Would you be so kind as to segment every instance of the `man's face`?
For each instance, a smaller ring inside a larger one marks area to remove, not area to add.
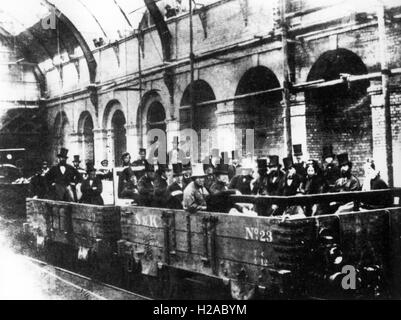
[[[42,165],[42,169],[45,170],[48,168],[48,164],[47,163],[43,163]]]
[[[258,169],[258,173],[261,177],[262,176],[267,174],[267,169],[265,168],[262,168]]]
[[[61,165],[65,165],[67,160],[66,158],[59,157],[58,159],[58,163]]]
[[[226,176],[225,174],[223,175],[218,175],[217,179],[219,179],[217,180],[226,184],[230,183],[229,182],[229,178],[227,174]]]
[[[347,174],[350,170],[350,168],[348,164],[346,165],[341,166],[341,169],[340,169],[343,176]]]
[[[191,170],[185,170],[184,172],[183,170],[183,174],[186,178],[190,178],[191,176]]]
[[[123,158],[123,163],[126,164],[130,163],[131,159],[132,158],[128,155]]]
[[[78,162],[73,162],[74,167],[77,168],[79,167],[80,163]]]
[[[333,157],[327,157],[326,159],[325,157],[325,162],[329,164],[333,163],[334,160]]]
[[[300,156],[296,156],[296,159],[297,163],[301,163],[302,161],[302,156],[298,155]]]
[[[312,177],[313,176],[314,176],[316,172],[315,171],[314,167],[312,166],[308,166],[307,171],[308,176]]]
[[[296,171],[294,167],[292,167],[288,169],[288,177],[291,178],[295,176],[296,172]]]
[[[90,173],[89,171],[89,179],[94,180],[96,177],[96,172],[95,171],[91,171]]]
[[[273,167],[269,167],[269,172],[272,172],[273,173],[277,171],[278,169],[278,167],[276,166],[271,166]]]
[[[182,184],[183,178],[183,176],[181,175],[177,176],[175,176],[174,179],[175,182],[179,184]]]
[[[206,171],[206,174],[210,176],[213,175],[213,168],[209,167],[208,167]]]
[[[195,179],[195,184],[200,187],[203,187],[205,182],[205,178],[203,177],[199,177]]]

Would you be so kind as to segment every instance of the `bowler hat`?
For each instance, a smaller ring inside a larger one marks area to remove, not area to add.
[[[273,156],[269,156],[270,161],[268,165],[270,167],[277,167],[275,166],[279,167],[280,166],[279,161],[279,156],[275,155],[271,155]]]
[[[293,149],[295,157],[296,156],[301,156],[303,155],[302,148],[302,144],[296,144],[298,145],[293,145]]]
[[[68,154],[69,150],[65,148],[61,148],[59,154],[58,152],[57,157],[62,158],[66,158],[64,159],[68,158]]]
[[[292,166],[293,168],[293,161],[292,157],[285,157],[287,158],[283,158],[283,162],[285,170],[287,170],[291,168]]]
[[[177,164],[172,164],[173,172],[173,176],[181,176],[183,173],[183,168],[182,163],[175,163]]]
[[[78,155],[74,155],[73,158],[74,158],[73,162],[81,163],[80,156]]]
[[[350,160],[349,162],[348,153],[342,153],[337,156],[338,161],[340,168],[341,166],[350,165],[351,167],[352,163]]]
[[[323,146],[323,156],[322,154],[323,159],[325,159],[329,157],[335,158],[335,154],[333,152],[333,146],[331,145],[325,145],[327,146]]]

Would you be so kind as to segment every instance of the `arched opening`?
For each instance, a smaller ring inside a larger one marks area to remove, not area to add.
[[[361,168],[365,158],[372,156],[372,130],[370,98],[367,92],[369,81],[360,81],[351,83],[346,83],[312,90],[305,93],[306,103],[306,124],[308,139],[308,148],[310,156],[320,159],[323,145],[331,144],[337,154],[343,152],[348,152],[355,163],[355,168]],[[337,79],[343,74],[361,75],[367,73],[367,69],[362,60],[354,53],[345,49],[337,49],[322,54],[313,66],[308,76],[307,81],[322,79],[327,81]]]
[[[237,128],[243,129],[242,151],[245,152],[245,139],[246,129],[254,129],[254,141],[255,155],[280,154],[284,146],[284,127],[281,104],[282,96],[280,92],[248,97],[234,102],[235,122]],[[239,82],[236,92],[236,96],[267,90],[280,87],[280,83],[274,73],[264,66],[259,66],[250,69],[243,75]]]
[[[52,136],[52,140],[53,140],[51,144],[53,146],[52,151],[52,156],[53,160],[57,158],[56,157],[61,147],[69,148],[68,146],[69,140],[68,142],[68,137],[71,132],[71,127],[68,119],[65,113],[66,112],[59,112],[56,117],[55,120],[53,128]]]
[[[126,121],[125,116],[121,110],[117,110],[113,115],[111,122],[111,124],[114,136],[114,160],[116,165],[121,163],[121,157],[123,153],[127,151],[126,129],[125,127]]]
[[[79,123],[79,133],[82,134],[82,154],[83,160],[85,163],[89,161],[95,162],[94,161],[94,134],[93,132],[94,126],[93,122],[92,117],[89,112],[86,111],[81,115]]]
[[[193,95],[193,103],[196,104],[207,101],[215,100],[216,98],[212,88],[208,83],[202,80],[197,80],[192,85],[188,86],[184,92],[181,102],[180,117],[180,130],[191,128],[198,134],[198,153],[202,158],[202,151],[206,150],[207,148],[202,149],[201,146],[206,146],[210,150],[218,146],[217,139],[217,119],[216,115],[217,107],[216,103],[203,106],[196,106],[193,112],[193,118],[192,120],[191,97],[191,91]],[[201,130],[209,130],[209,135],[201,135]],[[181,137],[181,140],[185,141],[188,137]]]

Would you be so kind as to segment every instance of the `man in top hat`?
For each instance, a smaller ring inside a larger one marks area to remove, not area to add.
[[[302,181],[305,179],[306,175],[306,168],[305,170],[306,165],[304,161],[302,159],[303,153],[302,148],[302,144],[296,144],[298,145],[293,145],[293,149],[295,158],[296,160],[294,164],[293,162],[293,165],[295,169],[297,174],[301,180]]]
[[[212,163],[211,156],[209,159],[209,163],[204,163],[203,161],[203,169],[206,176],[205,179],[205,187],[208,191],[210,194],[210,189],[216,180],[215,173],[214,175],[215,169],[215,168]]]
[[[139,179],[138,184],[138,193],[139,191],[138,204],[141,206],[151,206],[153,201],[154,189],[154,183],[153,185],[154,177],[154,165],[148,164],[145,167],[145,172],[143,176]]]
[[[47,182],[45,177],[49,170],[48,163],[46,160],[43,160],[41,166],[41,167],[37,173],[30,179],[30,187],[31,193],[34,198],[45,199],[48,193],[48,187]]]
[[[267,170],[268,166],[267,163],[267,159],[257,159],[257,169],[258,177],[254,183],[253,186],[252,190],[252,194],[257,195],[267,195],[267,187],[268,179]]]
[[[62,148],[61,149],[57,156],[58,160],[58,164],[54,166],[50,169],[46,175],[47,185],[48,183],[50,194],[50,199],[57,201],[66,201],[70,202],[77,201],[76,194],[76,181],[79,180],[79,174],[75,168],[67,164],[68,154],[68,149]]]
[[[280,195],[280,186],[284,177],[284,174],[279,163],[279,157],[275,155],[269,156],[270,161],[268,165],[269,169],[269,172],[267,178],[267,185],[266,189],[268,195],[273,195],[271,196]]]
[[[138,193],[139,195],[138,186],[138,181],[136,177],[137,172],[141,172],[145,170],[145,166],[136,166],[132,164],[124,169],[120,174],[120,179],[122,182],[122,189],[120,194],[119,195],[120,198],[125,199],[132,199],[138,202]]]
[[[171,170],[169,168],[167,165],[159,164],[158,163],[158,168],[155,173],[154,181],[153,186],[154,184],[154,192],[152,206],[155,207],[161,208],[165,208],[167,203],[168,197],[167,191],[168,185],[168,179],[167,172]]]
[[[203,170],[203,165],[198,163],[193,168],[192,173],[192,177],[193,181],[185,188],[184,192],[183,201],[183,205],[184,209],[191,213],[195,213],[199,211],[203,211],[207,210],[207,200],[209,196],[209,193],[204,186],[205,180],[205,174]]]
[[[173,182],[168,186],[167,190],[168,198],[167,202],[166,207],[170,209],[183,209],[183,173],[183,167],[182,163],[178,163],[176,164],[172,164],[173,172]]]
[[[185,162],[185,158],[186,156],[184,151],[179,148],[179,138],[178,136],[174,136],[172,144],[173,144],[173,149],[168,153],[167,164],[172,164],[183,163]]]
[[[183,163],[182,167],[183,173],[182,184],[183,182],[183,190],[185,190],[186,186],[188,186],[192,181],[192,177],[191,179],[192,173],[192,167],[191,162],[186,163],[188,164]]]
[[[216,181],[212,185],[210,189],[210,196],[209,203],[208,207],[210,211],[219,212],[227,212],[232,208],[225,197],[236,193],[236,191],[228,188],[229,181],[228,174],[228,164],[221,163],[217,165],[215,172],[216,177]]]
[[[88,178],[82,182],[81,188],[82,196],[80,202],[82,203],[94,205],[104,205],[103,199],[101,195],[103,190],[102,182],[100,178],[96,176],[96,170],[91,162],[87,162],[87,170]]]
[[[336,182],[340,177],[340,171],[339,169],[334,162],[335,155],[333,152],[333,145],[323,146],[323,178],[324,178],[329,189],[330,190],[332,191]]]
[[[122,193],[125,187],[125,185],[129,180],[130,182],[130,172],[125,170],[131,166],[131,155],[127,152],[126,152],[122,154],[121,159],[122,163],[123,171],[118,174],[119,178],[118,183],[118,189],[117,191],[118,197],[122,197]]]
[[[80,182],[81,184],[83,180],[87,178],[87,171],[80,166],[81,161],[79,155],[75,155],[74,154],[72,164],[73,162],[73,167],[76,169],[79,174],[78,179],[76,182],[77,186]],[[77,188],[79,188],[78,186]]]
[[[278,193],[283,196],[292,196],[297,194],[301,183],[301,179],[299,175],[297,173],[292,157],[288,157],[283,159],[284,169],[285,173],[284,177],[281,181],[281,183],[279,187],[279,191]]]
[[[231,160],[231,164],[229,165],[228,172],[229,179],[230,181],[236,176],[240,174],[240,170],[241,166],[238,155],[238,152],[234,150],[231,153],[232,157]]]

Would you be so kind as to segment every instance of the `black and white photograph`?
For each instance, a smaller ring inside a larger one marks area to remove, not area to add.
[[[135,301],[136,305],[146,304],[148,317],[191,318],[216,315],[243,318],[251,313],[252,301],[400,300],[401,292],[401,0],[0,0],[0,300],[79,300]]]

